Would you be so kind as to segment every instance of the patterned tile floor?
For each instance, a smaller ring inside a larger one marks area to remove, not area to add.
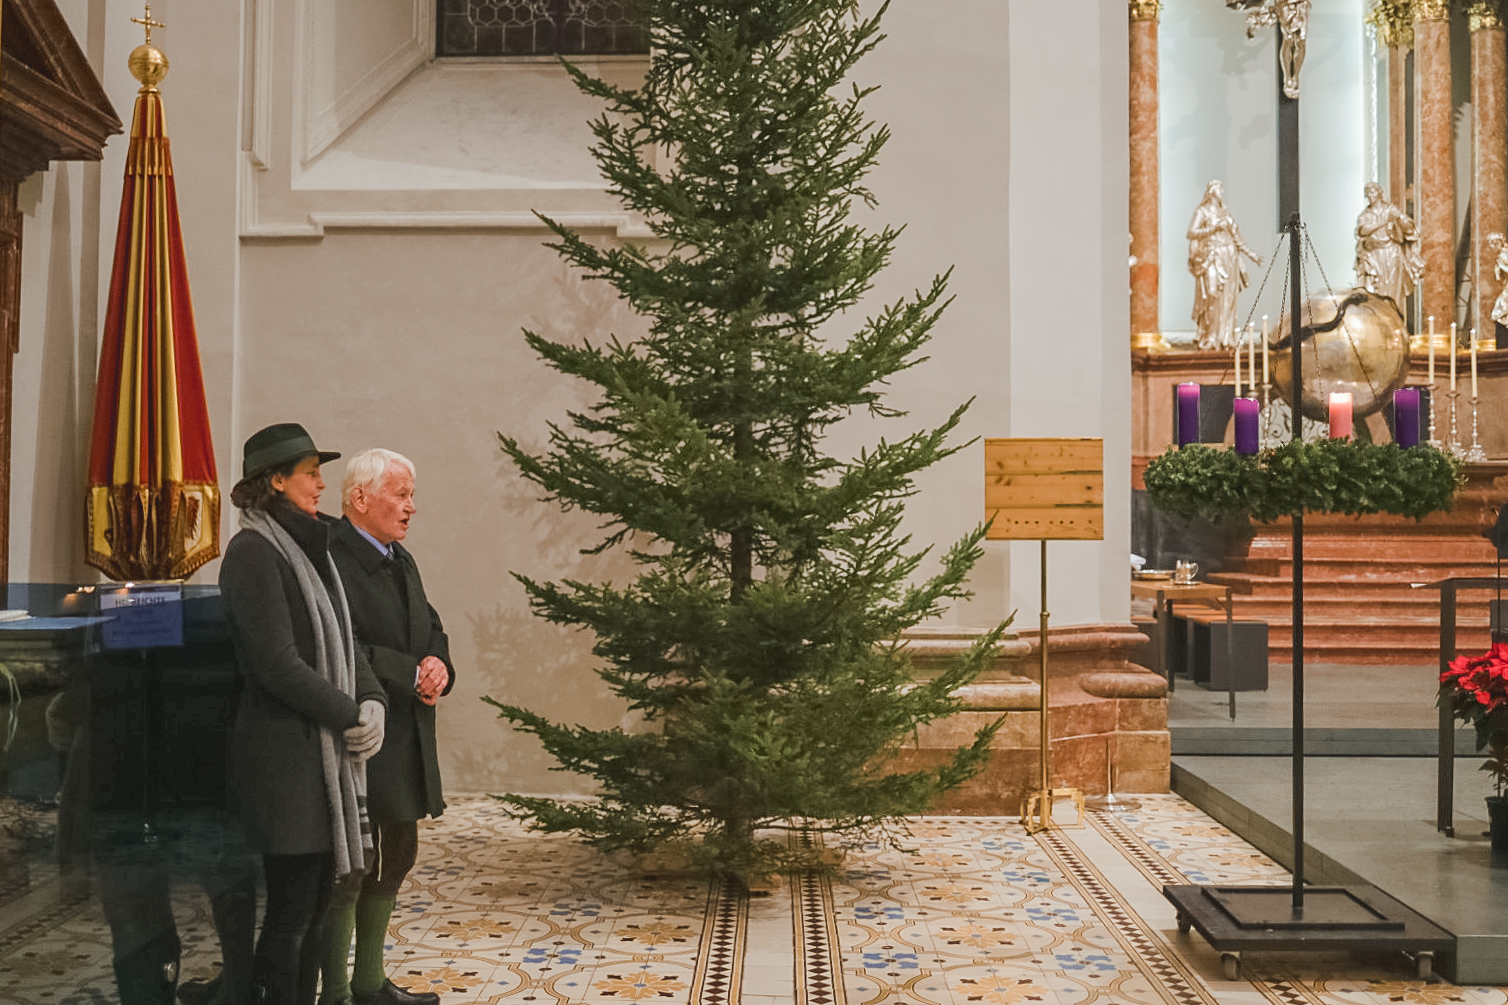
[[[1381,1005],[1385,1003],[1508,1003],[1506,989],[1420,983],[1403,957],[1247,956],[1241,981],[1223,980],[1218,958],[1198,936],[1180,936],[1160,888],[1164,881],[1287,883],[1284,871],[1175,795],[1141,796],[1141,809],[1128,815],[1092,814],[1087,824],[1031,837],[1011,818],[919,818],[912,823],[908,852],[879,846],[851,849],[838,875],[797,879],[776,896],[749,901],[689,877],[647,877],[570,839],[530,836],[486,798],[461,799],[421,833],[421,861],[403,892],[391,934],[390,969],[396,983],[439,992],[445,1005],[610,1002],[872,1005],[1042,1002],[1051,1005],[1259,1005]],[[34,883],[34,891],[0,906],[0,1001],[8,1005],[93,1005],[115,1001],[107,930],[97,901],[59,902],[55,889]],[[217,952],[202,893],[186,888],[176,901],[186,978],[211,974]]]

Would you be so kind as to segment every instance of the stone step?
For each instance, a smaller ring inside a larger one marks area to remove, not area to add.
[[[1359,604],[1357,597],[1315,595],[1306,588],[1304,599],[1305,617],[1312,622],[1341,625],[1357,623],[1405,623],[1439,627],[1439,601],[1408,597],[1383,596],[1366,598],[1364,604]],[[1292,614],[1291,595],[1241,597],[1235,604],[1235,616],[1258,618],[1271,622],[1284,621]],[[1488,625],[1488,598],[1474,599],[1457,600],[1457,625]],[[1365,615],[1357,614],[1358,610],[1365,611]]]
[[[1496,563],[1433,561],[1426,557],[1399,557],[1389,560],[1377,560],[1366,558],[1316,558],[1305,554],[1305,579],[1346,579],[1409,582],[1433,582],[1454,577],[1491,577],[1496,575]],[[1287,580],[1292,574],[1292,563],[1286,558],[1278,561],[1259,563],[1247,561],[1243,570],[1209,575],[1248,576],[1259,579]]]

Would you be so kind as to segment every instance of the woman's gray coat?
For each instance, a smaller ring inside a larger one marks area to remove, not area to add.
[[[227,545],[219,577],[226,616],[235,648],[242,687],[231,743],[228,806],[240,816],[254,845],[264,854],[308,854],[330,851],[332,832],[322,770],[318,726],[326,726],[338,734],[357,723],[360,701],[370,698],[386,704],[384,691],[357,647],[356,698],[344,694],[315,671],[313,626],[293,570],[264,536],[243,529]],[[331,573],[328,557],[329,523],[282,504],[275,504],[269,513],[307,553],[328,589]]]

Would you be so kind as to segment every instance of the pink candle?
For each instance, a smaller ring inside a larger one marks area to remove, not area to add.
[[[1337,439],[1346,439],[1352,436],[1353,400],[1352,394],[1348,392],[1332,392],[1329,397],[1329,437]]]

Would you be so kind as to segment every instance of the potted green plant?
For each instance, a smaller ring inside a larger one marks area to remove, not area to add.
[[[1440,702],[1448,702],[1456,721],[1470,723],[1475,729],[1477,750],[1487,750],[1489,756],[1480,768],[1493,778],[1495,794],[1487,797],[1492,851],[1496,855],[1508,855],[1508,797],[1504,794],[1508,781],[1508,643],[1495,638],[1488,652],[1478,656],[1463,656],[1451,662],[1448,670],[1441,674]]]

